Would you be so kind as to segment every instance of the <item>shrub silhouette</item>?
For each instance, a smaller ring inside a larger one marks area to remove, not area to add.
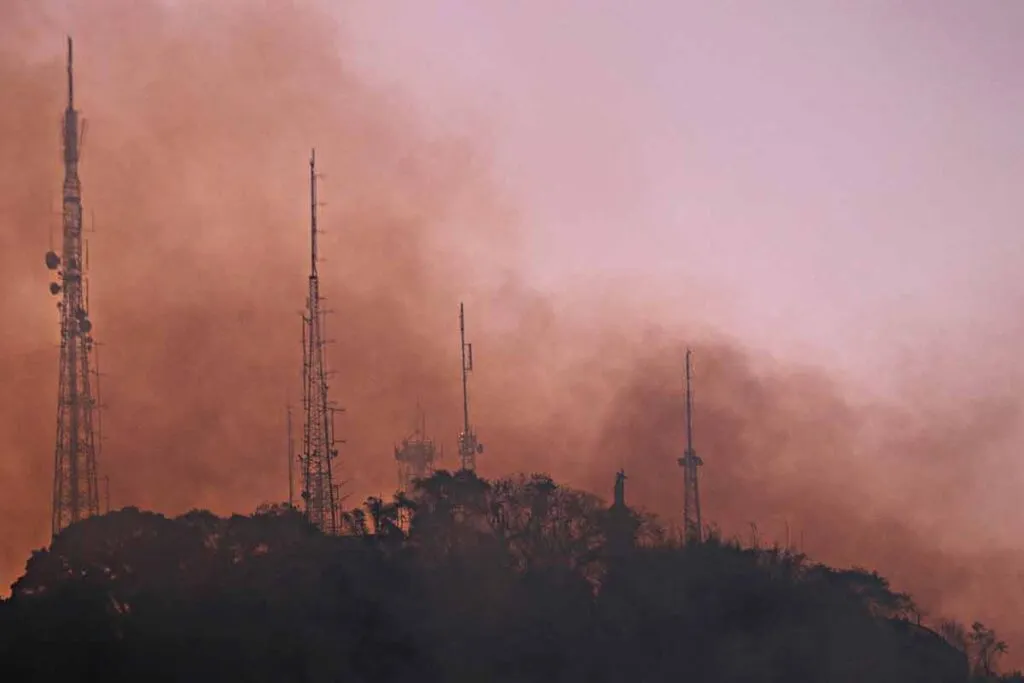
[[[325,537],[288,506],[262,505],[254,515],[221,518],[200,510],[173,519],[131,508],[76,523],[54,539],[50,548],[34,552],[8,600],[0,605],[0,644],[3,680],[292,681],[540,682],[781,681],[959,681],[991,679],[1003,642],[979,623],[971,631],[945,623],[936,632],[922,626],[910,597],[893,591],[883,577],[863,569],[835,570],[780,548],[744,547],[710,532],[702,543],[682,545],[671,540],[653,519],[534,474],[486,482],[471,473],[440,471],[389,502],[375,497],[344,515],[344,536]]]

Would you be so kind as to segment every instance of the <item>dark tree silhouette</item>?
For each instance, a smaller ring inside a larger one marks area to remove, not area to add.
[[[779,548],[746,547],[710,531],[702,543],[678,544],[650,517],[618,504],[608,507],[591,494],[565,487],[540,474],[486,481],[469,472],[439,472],[389,501],[374,497],[344,515],[345,536],[327,538],[291,507],[264,503],[254,515],[222,518],[197,510],[173,519],[129,508],[74,524],[30,558],[8,601],[0,603],[0,675],[3,680],[124,681],[366,681],[466,682],[781,681],[943,681],[994,680],[997,658],[1007,647],[981,623],[968,630],[950,621],[928,630],[909,596],[893,591],[883,576],[861,569],[839,570],[812,563],[803,555]]]

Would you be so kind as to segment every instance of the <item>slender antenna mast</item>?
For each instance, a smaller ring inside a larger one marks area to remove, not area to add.
[[[67,66],[68,103],[67,110],[70,111],[74,111],[74,92],[73,69],[73,42],[70,35],[67,40],[68,47],[67,56]]]
[[[677,460],[684,472],[684,534],[687,542],[701,542],[703,534],[698,478],[698,468],[704,464],[702,460],[695,452],[693,440],[693,406],[691,361],[692,351],[687,348],[685,359],[686,418],[687,440],[685,455]]]
[[[463,411],[464,417],[463,429],[458,437],[461,469],[467,471],[476,471],[476,456],[484,451],[483,445],[478,442],[477,437],[470,424],[469,415],[468,386],[468,373],[473,371],[473,363],[472,344],[465,341],[465,327],[464,304],[460,303],[459,321],[461,342]]]
[[[460,302],[460,312],[459,316],[460,332],[460,345],[462,361],[462,371],[461,375],[462,385],[463,406],[464,418],[463,433],[467,435],[470,431],[468,404],[468,373],[472,371],[472,344],[467,345],[465,338],[465,327],[464,304]]]
[[[100,513],[97,471],[97,442],[93,424],[97,403],[93,385],[93,365],[94,343],[85,287],[86,267],[83,250],[81,185],[78,173],[80,154],[79,112],[74,108],[73,43],[69,36],[67,43],[67,104],[63,119],[63,160],[64,164],[62,242],[60,255],[51,249],[45,256],[46,267],[58,276],[50,285],[50,294],[62,296],[58,305],[61,333],[56,442],[55,448],[51,532],[55,536],[68,526],[80,520]]]
[[[303,365],[304,389],[303,404],[305,416],[302,460],[303,476],[303,496],[306,518],[325,533],[334,534],[338,532],[340,517],[338,486],[333,481],[332,464],[338,453],[334,439],[333,412],[329,399],[323,335],[323,319],[318,274],[317,177],[315,165],[315,149],[310,156],[310,220],[311,256],[308,294],[303,337],[304,360]]]
[[[286,407],[287,449],[288,483],[288,508],[294,508],[294,485],[295,453],[293,432],[292,411],[291,405],[289,403]]]

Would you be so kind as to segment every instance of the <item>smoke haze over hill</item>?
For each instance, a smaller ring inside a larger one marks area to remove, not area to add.
[[[802,543],[819,560],[876,567],[934,612],[984,619],[1021,651],[1024,555],[1012,550],[985,550],[985,538],[1019,532],[1010,485],[1021,477],[1012,459],[1020,442],[1017,368],[989,381],[1015,345],[987,329],[973,330],[974,354],[957,356],[922,332],[918,355],[902,367],[899,396],[870,402],[835,373],[774,358],[751,340],[732,338],[689,311],[715,292],[649,294],[643,283],[603,285],[598,271],[584,293],[544,292],[524,273],[529,256],[521,207],[501,189],[489,139],[441,134],[421,119],[411,101],[348,65],[345,25],[317,9],[225,2],[216,4],[109,1],[70,11],[60,3],[3,1],[0,33],[0,249],[0,378],[0,579],[9,584],[20,574],[30,550],[48,541],[58,330],[42,257],[59,229],[59,117],[64,104],[63,34],[76,37],[76,100],[88,123],[81,172],[91,256],[92,316],[99,342],[104,405],[101,475],[109,475],[112,503],[176,513],[195,507],[241,512],[286,495],[284,410],[300,398],[300,322],[308,264],[306,160],[313,145],[323,172],[323,291],[333,312],[327,323],[333,398],[348,409],[336,426],[345,443],[340,464],[350,503],[395,488],[392,445],[412,429],[417,401],[426,408],[429,433],[445,445],[446,467],[453,467],[460,416],[457,313],[463,299],[477,363],[470,387],[473,420],[487,448],[479,463],[484,476],[535,470],[604,494],[619,466],[628,472],[628,500],[671,519],[681,507],[682,353],[687,343],[697,352],[697,448],[706,461],[702,484],[706,519],[745,537],[754,521],[763,539]]]

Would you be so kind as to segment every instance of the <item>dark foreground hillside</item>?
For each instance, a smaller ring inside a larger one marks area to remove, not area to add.
[[[920,626],[908,596],[894,593],[876,573],[832,570],[780,549],[745,548],[716,539],[683,547],[666,539],[653,521],[539,477],[486,482],[471,475],[439,473],[391,504],[375,499],[346,516],[347,536],[325,538],[288,507],[266,507],[253,516],[224,519],[199,511],[174,519],[129,508],[74,525],[32,557],[10,600],[0,604],[0,681],[397,681],[420,683],[742,681],[959,682],[989,678],[1002,645],[980,623],[968,630],[946,623],[936,632]]]

